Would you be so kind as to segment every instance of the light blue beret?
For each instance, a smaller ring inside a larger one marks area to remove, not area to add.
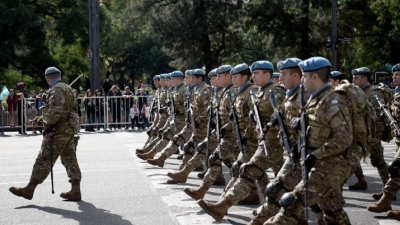
[[[175,71],[171,73],[171,78],[174,77],[182,77],[183,79],[184,75],[181,71]]]
[[[395,71],[400,71],[400,63],[395,65],[392,67],[392,73],[397,72]]]
[[[362,67],[354,69],[351,71],[352,75],[366,74],[370,74],[370,70],[366,67]]]
[[[233,67],[230,65],[223,65],[221,66],[216,69],[216,73],[219,74],[223,73],[230,72]]]
[[[198,75],[205,76],[206,72],[204,70],[200,69],[195,69],[193,70],[192,71],[192,77],[194,75]]]
[[[280,77],[280,73],[276,72],[274,72],[272,77],[275,78],[279,78]]]
[[[193,70],[186,70],[185,73],[185,75],[192,75]]]
[[[315,71],[325,67],[331,67],[331,64],[326,58],[322,57],[312,57],[310,58],[305,60],[299,63],[299,66],[302,71],[305,72]]]
[[[284,61],[281,61],[277,63],[277,66],[279,70],[282,70],[290,68],[294,68],[298,67],[298,65],[301,61],[300,59],[296,58],[288,58]]]
[[[241,63],[243,64],[239,64],[235,66],[235,67],[231,69],[230,73],[231,75],[235,75],[247,70],[249,68],[247,64],[245,63]]]
[[[159,77],[160,75],[160,79],[166,79],[166,75],[165,77],[166,74],[160,74]]]
[[[331,71],[330,76],[330,78],[337,78],[341,76],[342,75],[344,74],[339,71]]]
[[[155,75],[153,78],[153,80],[160,80],[161,79],[160,75]]]
[[[169,74],[165,74],[165,78],[167,79],[171,79],[171,74],[173,73],[167,73]]]
[[[53,74],[58,74],[62,75],[61,74],[60,70],[55,67],[48,67],[45,71],[45,76]]]
[[[208,73],[208,77],[210,78],[217,75],[216,70],[217,72],[217,68],[212,70]]]
[[[274,67],[272,63],[268,61],[263,60],[261,61],[257,61],[253,63],[250,67],[251,72],[255,71],[256,70],[269,70],[273,71],[274,69]]]

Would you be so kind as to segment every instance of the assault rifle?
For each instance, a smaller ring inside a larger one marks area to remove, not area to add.
[[[213,103],[211,100],[210,103],[208,110],[208,117],[207,134],[207,140],[206,157],[208,161],[209,153],[209,146],[212,129],[212,123],[214,111],[213,108]],[[217,93],[216,89],[213,91],[212,92],[211,98],[212,100]]]
[[[191,96],[190,96],[191,94],[190,89],[189,89],[186,94],[186,102],[185,106],[186,110],[186,127],[189,128],[192,123],[191,118],[190,105],[191,107]]]
[[[396,122],[397,121],[393,118],[388,109],[388,106],[384,104],[382,100],[378,95],[374,95],[378,103],[381,110],[381,116],[386,119],[390,126],[392,130],[393,130],[396,132],[396,136],[399,137],[400,135],[400,129]]]
[[[176,118],[176,114],[174,106],[175,106],[174,101],[173,94],[172,96],[172,91],[170,90],[168,90],[169,96],[169,100],[170,100],[169,104],[170,110],[171,125],[173,125],[176,131],[176,126],[175,122]]]
[[[299,144],[301,155],[301,160],[305,162],[308,152],[307,147],[306,126],[305,109],[304,92],[304,88],[303,84],[300,84],[299,91],[300,115],[300,127]],[[308,175],[309,171],[307,171],[307,167],[306,167],[305,163],[303,163],[302,170],[302,176],[304,184],[304,204],[305,220],[308,221],[308,200],[307,202],[308,196],[308,183],[309,179]]]
[[[256,121],[257,125],[259,129],[259,130],[258,134],[262,142],[263,146],[266,156],[268,156],[268,150],[265,143],[264,136],[265,136],[261,122],[260,116],[259,115],[259,111],[255,101],[255,97],[256,98],[254,93],[251,89],[250,91],[250,95],[251,101],[253,105],[253,108],[254,118]]]
[[[269,99],[273,108],[275,112],[274,114],[277,120],[279,129],[280,137],[282,141],[283,145],[287,152],[288,156],[291,160],[291,165],[292,167],[297,180],[297,176],[296,169],[295,159],[291,157],[292,150],[292,146],[289,140],[288,132],[284,123],[282,114],[277,109],[278,105],[276,101],[275,92],[271,89],[270,92]]]

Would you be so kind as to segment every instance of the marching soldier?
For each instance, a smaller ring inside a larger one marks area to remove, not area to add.
[[[154,115],[154,120],[153,118],[152,126],[150,126],[148,131],[147,132],[148,138],[144,146],[145,148],[151,141],[151,140],[157,137],[157,133],[155,129],[160,119],[159,109],[158,107],[160,104],[160,93],[162,89],[161,82],[161,76],[159,75],[157,75],[153,77],[153,81],[154,85],[157,89],[155,93],[155,97],[153,99],[152,106],[151,104],[150,110]],[[165,78],[164,81],[165,83]]]

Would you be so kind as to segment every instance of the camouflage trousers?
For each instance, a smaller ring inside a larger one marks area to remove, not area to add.
[[[389,194],[393,196],[396,196],[397,192],[400,188],[400,151],[398,147],[394,158],[390,165],[390,177],[388,181],[385,185],[383,189],[384,192]],[[396,143],[399,146],[398,142],[396,139]]]
[[[163,154],[164,154],[169,157],[176,152],[179,151],[179,148],[182,148],[185,143],[189,138],[191,133],[191,128],[186,126],[184,122],[176,122],[176,130],[181,132],[177,133],[172,132],[172,129],[170,129],[168,134],[164,134],[166,135],[169,142],[164,148],[159,151]]]
[[[170,149],[171,147],[171,155],[178,150],[178,146],[174,146],[173,144],[173,140],[176,133],[184,128],[185,123],[184,122],[180,122],[178,121],[183,121],[184,118],[178,118],[178,116],[174,126],[170,126],[167,121],[165,126],[161,129],[159,130],[164,130],[162,138],[156,143],[152,149],[152,151],[161,152],[163,153],[168,152],[169,151],[164,149]]]
[[[329,220],[333,224],[349,225],[350,223],[347,213],[343,209],[344,201],[341,190],[343,181],[349,176],[350,170],[349,164],[343,156],[333,156],[318,160],[309,173],[307,206],[313,206],[318,203],[324,214],[325,219]],[[275,216],[269,218],[263,225],[285,225],[298,224],[299,221],[304,221],[304,181],[302,181],[296,185],[291,193],[295,198],[294,202],[286,208],[282,208]]]
[[[74,134],[57,134],[53,136],[55,137],[44,136],[41,147],[40,151],[33,166],[33,168],[30,180],[38,183],[42,183],[46,179],[50,172],[52,167],[60,155],[61,162],[66,169],[67,174],[70,179],[69,180],[70,183],[80,183],[81,179],[81,172],[77,161],[76,152],[76,147],[80,136],[74,136]],[[52,154],[52,166],[50,160]]]
[[[256,188],[255,183],[257,181],[259,186],[263,193],[267,184],[269,183],[269,179],[266,173],[266,169],[272,168],[275,173],[278,173],[283,163],[283,152],[282,148],[273,149],[269,149],[269,154],[267,157],[262,143],[260,143],[256,149],[255,153],[252,156],[247,163],[241,165],[238,178],[235,174],[232,178],[233,184],[228,186],[227,192],[225,193],[225,197],[230,200],[233,204],[237,204],[241,200],[245,198],[251,191],[252,189]],[[240,153],[238,161],[242,158],[242,154]],[[250,157],[251,151],[250,153],[248,157]],[[246,150],[248,147],[246,145]]]

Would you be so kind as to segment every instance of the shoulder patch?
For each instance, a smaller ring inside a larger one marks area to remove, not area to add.
[[[331,102],[332,105],[334,105],[338,104],[338,100],[336,99],[332,99]]]

